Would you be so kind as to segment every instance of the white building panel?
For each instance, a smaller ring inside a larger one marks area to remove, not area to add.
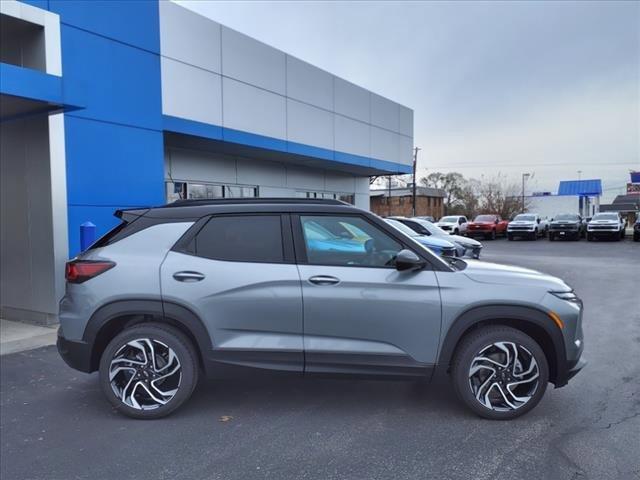
[[[221,73],[221,28],[220,24],[169,1],[159,1],[160,13],[160,30],[162,55],[217,73]]]
[[[237,158],[237,183],[247,185],[265,185],[279,187],[286,185],[286,169],[284,165],[280,163],[254,159],[242,158]],[[263,193],[261,189],[260,193],[261,197]]]
[[[333,113],[290,99],[287,102],[287,139],[290,141],[319,147],[334,150],[333,131]]]
[[[376,126],[388,129],[394,132],[399,132],[399,105],[377,94],[371,93],[370,97],[371,101],[371,123]]]
[[[355,178],[353,175],[343,174],[339,172],[330,171],[326,171],[325,176],[325,189],[326,191],[342,193],[353,193],[356,191]]]
[[[413,140],[411,137],[407,137],[403,135],[398,135],[399,152],[398,153],[398,162],[403,164],[412,165],[413,159]]]
[[[222,73],[226,76],[249,83],[285,96],[286,74],[286,59],[284,53],[243,34],[222,26]]]
[[[215,125],[222,125],[222,103],[221,80],[220,75],[170,59],[161,57],[162,92],[162,102],[164,114]]]
[[[178,149],[170,149],[165,152],[167,173],[166,177],[171,180],[176,181],[190,181],[196,183],[200,182],[223,183],[237,183],[236,165],[236,161],[234,157],[218,154],[210,154],[202,152]]]
[[[368,124],[347,118],[340,115],[335,115],[334,122],[334,134],[335,150],[343,152],[350,153],[362,156],[371,156],[371,146],[370,127]]]
[[[414,114],[412,109],[399,105],[399,133],[411,137],[413,137]]]
[[[399,142],[399,135],[384,129],[371,126],[371,145],[372,157],[382,160],[400,163],[399,153],[400,149]]]
[[[291,98],[317,106],[327,110],[333,111],[333,76],[326,72],[310,64],[296,58],[287,55],[287,96]]]
[[[347,81],[334,76],[334,104],[335,112],[354,119],[369,123],[371,118],[370,99],[370,92]]]
[[[302,190],[320,191],[324,191],[324,176],[319,174],[318,170],[302,167],[295,166],[287,166],[287,181],[286,186],[290,188]]]
[[[223,109],[224,113],[223,126],[234,129],[282,139],[286,139],[286,110],[285,97],[227,78],[223,78]]]

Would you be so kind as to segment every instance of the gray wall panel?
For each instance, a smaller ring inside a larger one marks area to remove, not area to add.
[[[413,137],[414,114],[413,111],[409,108],[399,105],[399,133],[408,136]]]
[[[400,135],[398,137],[399,145],[398,158],[398,162],[404,164],[412,165],[413,159],[413,138]]]
[[[399,144],[399,135],[390,131],[376,127],[371,127],[371,149],[374,157],[380,159],[400,163],[399,154],[400,149]]]
[[[237,158],[236,169],[237,167],[237,183],[249,185],[265,185],[278,187],[286,185],[286,169],[284,165],[280,163],[254,159],[244,158]]]
[[[325,173],[325,190],[333,192],[339,192],[352,193],[356,191],[355,177],[352,175],[343,174],[339,172],[327,171]]]
[[[168,149],[165,154],[167,169],[170,173],[166,178],[168,179],[184,181],[222,183],[237,183],[237,179],[236,162],[234,157],[217,154],[178,149]]]
[[[221,77],[217,74],[173,60],[162,57],[161,62],[162,87],[163,91],[162,100],[164,114],[216,125],[222,125],[222,104]]]
[[[310,64],[296,58],[287,55],[287,96],[328,110],[333,111],[333,76],[330,74]]]
[[[221,74],[221,28],[220,24],[169,1],[160,1],[160,23],[161,49],[162,55],[176,59]]]
[[[287,99],[287,139],[291,141],[334,150],[333,113],[293,100]]]
[[[222,73],[227,76],[261,87],[285,96],[286,70],[286,61],[284,53],[243,34],[222,26]]]
[[[223,82],[223,109],[224,113],[223,124],[226,127],[282,139],[286,139],[286,112],[285,97],[224,77]]]
[[[320,191],[324,190],[324,175],[318,175],[319,171],[316,169],[294,166],[287,166],[287,182],[286,186],[292,188],[305,190]]]
[[[335,117],[334,130],[335,150],[363,156],[370,156],[372,153],[371,148],[370,131],[371,127],[368,124],[337,115]]]
[[[371,93],[371,124],[396,132],[399,132],[399,105],[379,95]]]
[[[334,98],[335,112],[361,121],[369,123],[371,118],[370,101],[370,92],[347,81],[334,76]]]

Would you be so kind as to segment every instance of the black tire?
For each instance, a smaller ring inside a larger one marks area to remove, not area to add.
[[[491,233],[491,240],[495,240],[496,238],[496,231],[494,228]]]
[[[554,233],[549,233],[548,237],[549,241],[554,241],[555,239],[554,235],[552,234]]]
[[[636,233],[634,233],[633,240],[635,242],[636,242],[640,241],[640,234]]]
[[[513,234],[507,234],[507,238],[509,241],[513,241],[514,239],[514,238]]]
[[[456,229],[454,229],[453,234],[455,235],[459,235],[459,231],[456,227]]]
[[[190,340],[181,332],[172,326],[160,323],[141,323],[125,329],[112,339],[102,354],[99,372],[101,386],[106,397],[116,410],[130,417],[140,419],[155,419],[167,416],[189,399],[198,382],[199,370],[198,357],[195,349]],[[126,404],[117,396],[112,387],[109,378],[109,371],[112,359],[119,350],[129,342],[138,339],[149,339],[161,342],[175,352],[181,368],[181,374],[177,391],[167,403],[156,408],[148,410],[135,408]]]
[[[575,241],[579,241],[581,240],[581,236],[578,232],[577,234],[575,234],[574,239]]]
[[[546,390],[549,378],[549,371],[547,359],[541,347],[530,337],[521,331],[507,326],[487,326],[476,330],[464,337],[456,349],[451,371],[453,387],[459,399],[476,414],[484,418],[494,420],[509,420],[521,416],[535,407],[543,397]],[[537,386],[530,399],[519,408],[505,411],[498,411],[490,409],[476,399],[472,391],[469,379],[469,373],[472,361],[477,354],[486,347],[497,342],[512,342],[528,350],[537,363],[539,373]]]
[[[587,241],[593,241],[593,238],[591,234],[587,233],[586,236]]]

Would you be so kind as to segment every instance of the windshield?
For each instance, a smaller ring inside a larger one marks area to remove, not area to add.
[[[412,220],[424,227],[431,235],[438,236],[451,236],[447,232],[443,230],[429,221],[418,218],[413,218]]]
[[[535,215],[527,214],[520,214],[515,216],[514,221],[535,221],[536,218]]]
[[[578,215],[574,214],[560,214],[555,217],[555,220],[568,221],[578,221],[579,219]]]
[[[615,213],[599,213],[594,216],[592,220],[618,220],[618,215]]]
[[[474,221],[477,222],[494,222],[496,219],[497,218],[493,215],[478,215],[475,219]]]
[[[458,217],[454,216],[446,216],[442,218],[439,221],[443,223],[455,223],[458,221]]]
[[[390,219],[385,219],[385,221],[408,236],[412,237],[416,237],[420,235],[417,233],[409,227],[396,220]]]

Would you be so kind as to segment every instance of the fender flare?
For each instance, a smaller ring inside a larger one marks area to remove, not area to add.
[[[551,342],[552,351],[544,353],[551,359],[555,361],[556,368],[555,377],[565,369],[567,363],[563,336],[561,332],[551,319],[541,310],[531,307],[516,305],[484,305],[470,308],[459,315],[452,323],[447,331],[438,356],[437,366],[440,372],[447,371],[453,358],[457,344],[470,328],[483,322],[494,322],[507,325],[511,322],[517,322],[513,326],[517,328],[517,323],[533,326],[541,329]]]
[[[188,308],[178,304],[157,299],[137,299],[135,300],[117,300],[104,305],[94,312],[86,326],[83,336],[83,342],[91,345],[92,355],[91,365],[94,372],[97,368],[96,347],[100,348],[96,341],[101,333],[114,319],[127,315],[148,315],[165,320],[169,323],[175,323],[177,327],[186,333],[193,339],[205,369],[208,362],[205,361],[212,348],[212,339],[200,318]]]

